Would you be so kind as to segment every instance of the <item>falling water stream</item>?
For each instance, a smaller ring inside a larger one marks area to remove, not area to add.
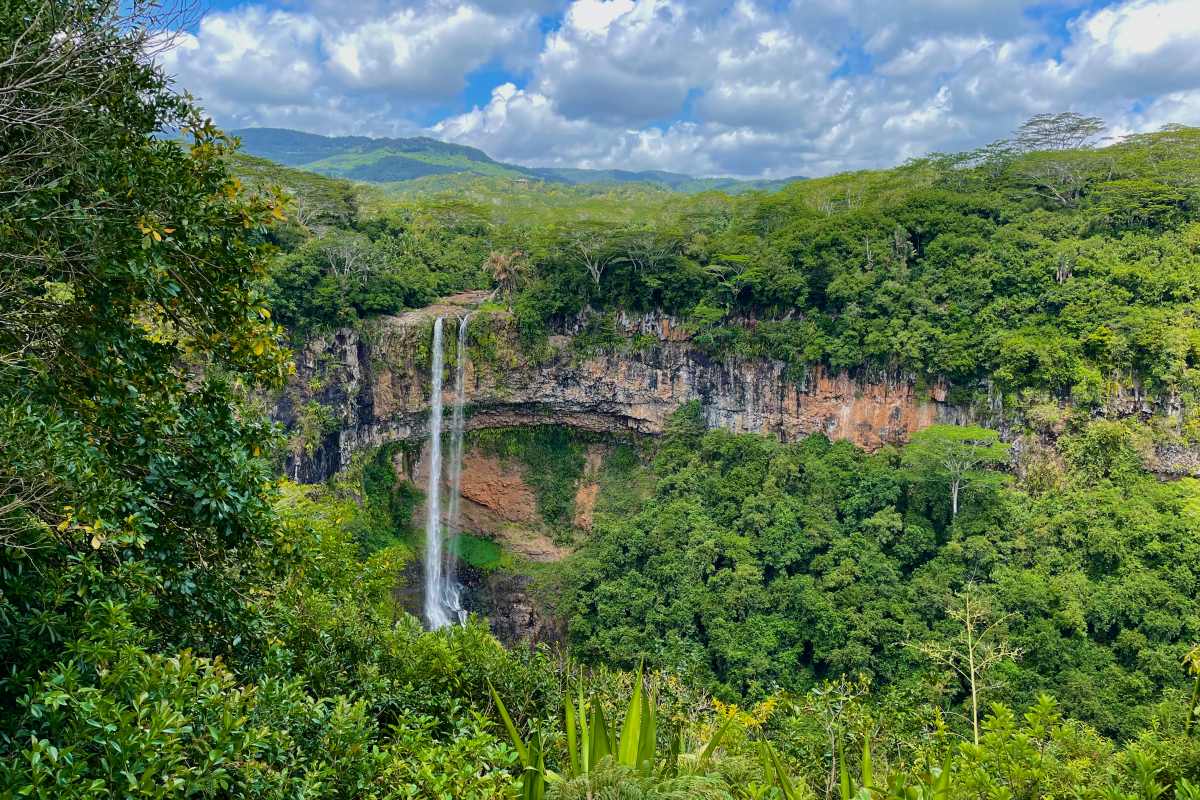
[[[456,360],[454,404],[451,419],[451,433],[450,460],[448,466],[449,488],[446,541],[454,541],[461,531],[460,526],[462,465],[464,449],[465,419],[465,371],[467,360],[467,333],[470,316],[468,312],[459,322],[455,354]],[[448,558],[445,562],[444,578],[445,582],[445,596],[449,601],[450,608],[456,611],[460,622],[465,622],[467,612],[462,608],[460,587],[456,581],[455,570],[456,559]]]
[[[449,512],[443,521],[441,498],[442,483],[443,371],[444,366],[443,329],[444,317],[438,317],[434,322],[431,365],[431,390],[429,423],[430,441],[429,475],[427,488],[424,610],[427,623],[434,630],[465,621],[466,615],[461,602],[461,592],[454,575],[453,560],[446,551],[447,544],[457,532],[460,502],[461,466],[463,452],[466,342],[467,316],[459,322],[457,345],[454,405],[451,416],[451,437],[448,497]]]

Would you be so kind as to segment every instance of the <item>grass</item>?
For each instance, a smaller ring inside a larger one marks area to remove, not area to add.
[[[505,556],[498,542],[471,534],[461,533],[450,542],[450,551],[462,561],[472,567],[486,571],[494,570],[507,565]]]

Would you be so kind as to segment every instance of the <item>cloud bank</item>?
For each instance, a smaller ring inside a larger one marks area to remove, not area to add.
[[[929,152],[972,148],[1001,137],[1034,112],[1070,110],[1103,116],[1115,133],[1156,128],[1168,122],[1200,124],[1200,3],[1195,0],[818,0],[716,2],[712,0],[494,0],[290,2],[260,2],[209,12],[164,60],[164,67],[226,127],[279,126],[331,134],[428,135],[479,147],[498,159],[531,165],[669,169],[693,174],[780,177],[886,166]]]

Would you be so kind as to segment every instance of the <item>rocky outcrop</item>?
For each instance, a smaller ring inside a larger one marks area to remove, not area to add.
[[[565,637],[566,625],[536,589],[530,576],[503,570],[483,570],[459,564],[458,577],[462,585],[464,606],[472,613],[486,619],[493,634],[506,645],[562,642]],[[420,619],[424,601],[421,594],[422,579],[420,560],[412,560],[407,563],[392,597],[397,607]]]
[[[467,369],[468,429],[558,424],[599,432],[662,433],[672,413],[686,402],[697,401],[710,426],[772,435],[788,442],[819,431],[834,439],[846,439],[868,449],[905,441],[913,432],[936,422],[965,422],[980,413],[946,403],[945,387],[920,390],[912,376],[892,373],[832,373],[817,367],[795,376],[781,362],[745,359],[713,360],[694,347],[673,319],[653,316],[619,319],[620,326],[640,348],[624,347],[588,354],[578,353],[570,335],[552,336],[545,352],[523,353],[512,318],[502,312],[474,314],[471,356]],[[355,452],[393,441],[420,439],[426,435],[429,385],[429,346],[434,316],[460,317],[468,311],[464,304],[448,303],[376,321],[361,331],[347,330],[309,341],[297,355],[297,375],[277,408],[277,417],[296,430],[301,411],[319,403],[336,422],[317,439],[296,445],[287,465],[287,475],[303,482],[320,481],[347,464]]]
[[[549,610],[544,600],[536,595],[530,576],[503,571],[484,572],[467,568],[460,572],[464,593],[464,605],[474,613],[486,618],[494,636],[507,645],[514,645],[520,642],[561,642],[565,637],[565,623]]]

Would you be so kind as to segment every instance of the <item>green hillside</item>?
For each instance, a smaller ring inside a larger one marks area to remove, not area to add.
[[[425,137],[404,138],[330,137],[284,129],[266,128],[249,128],[231,132],[241,140],[242,152],[291,166],[331,176],[372,183],[400,183],[432,176],[460,175],[535,180],[544,182],[586,186],[595,185],[645,184],[687,193],[693,193],[716,189],[733,193],[755,190],[775,190],[799,178],[772,180],[741,180],[729,178],[705,178],[664,171],[597,170],[566,168],[531,168],[495,161],[481,150]]]

